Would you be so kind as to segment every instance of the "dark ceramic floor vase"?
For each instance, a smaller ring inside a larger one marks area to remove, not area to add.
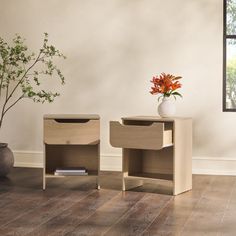
[[[8,144],[6,143],[0,143],[0,177],[6,176],[10,171],[13,168],[14,160],[13,152],[8,148]]]

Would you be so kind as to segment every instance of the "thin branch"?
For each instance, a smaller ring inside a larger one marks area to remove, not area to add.
[[[4,111],[3,115],[5,115],[7,112],[8,111],[18,102],[23,98],[24,98],[24,94],[22,95],[13,103]]]
[[[5,100],[7,100],[9,91],[9,83],[8,83],[6,91],[6,95]]]
[[[41,52],[39,52],[39,54],[35,61],[34,62],[25,72],[22,76],[21,78],[11,92],[6,101],[6,104],[12,96],[15,91],[25,78],[25,77],[27,74],[31,69],[32,68],[33,68],[35,64],[39,61],[40,61],[39,59],[41,55]]]
[[[6,99],[3,105],[2,112],[1,110],[0,125],[0,129],[1,127],[4,116],[9,109],[13,106],[21,99],[23,95],[18,99],[9,107],[5,110],[5,108],[8,102],[14,93],[15,91],[25,78],[26,75],[31,68],[34,67],[34,66],[38,61],[41,55],[41,52],[39,52],[39,54],[35,61],[34,62],[25,72],[21,78],[11,92],[9,96],[8,95],[8,86],[7,89],[7,94]]]
[[[1,128],[3,120],[4,117],[7,112],[17,103],[24,97],[24,94],[22,95],[12,104],[5,110],[6,104],[7,104],[5,101],[3,108],[2,109],[0,121],[0,128]]]

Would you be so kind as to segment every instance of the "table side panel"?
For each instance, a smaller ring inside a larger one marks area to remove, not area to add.
[[[187,191],[191,189],[192,189],[192,119],[187,119],[185,120],[181,120],[175,121],[174,126],[174,195]]]

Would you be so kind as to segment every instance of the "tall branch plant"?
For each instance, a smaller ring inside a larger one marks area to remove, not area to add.
[[[18,35],[14,37],[11,44],[9,44],[0,37],[0,128],[2,127],[3,121],[6,115],[17,103],[26,98],[32,99],[33,101],[42,103],[47,102],[54,102],[55,97],[59,96],[59,93],[43,89],[42,87],[47,78],[54,77],[62,84],[64,84],[64,77],[60,69],[56,66],[54,62],[56,58],[66,58],[63,54],[52,45],[48,44],[48,34],[45,33],[42,45],[37,53],[31,53],[25,43],[25,39]]]

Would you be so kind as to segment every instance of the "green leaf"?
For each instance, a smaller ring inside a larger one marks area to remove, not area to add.
[[[172,95],[176,95],[182,97],[182,95],[181,94],[177,92],[173,92]]]

